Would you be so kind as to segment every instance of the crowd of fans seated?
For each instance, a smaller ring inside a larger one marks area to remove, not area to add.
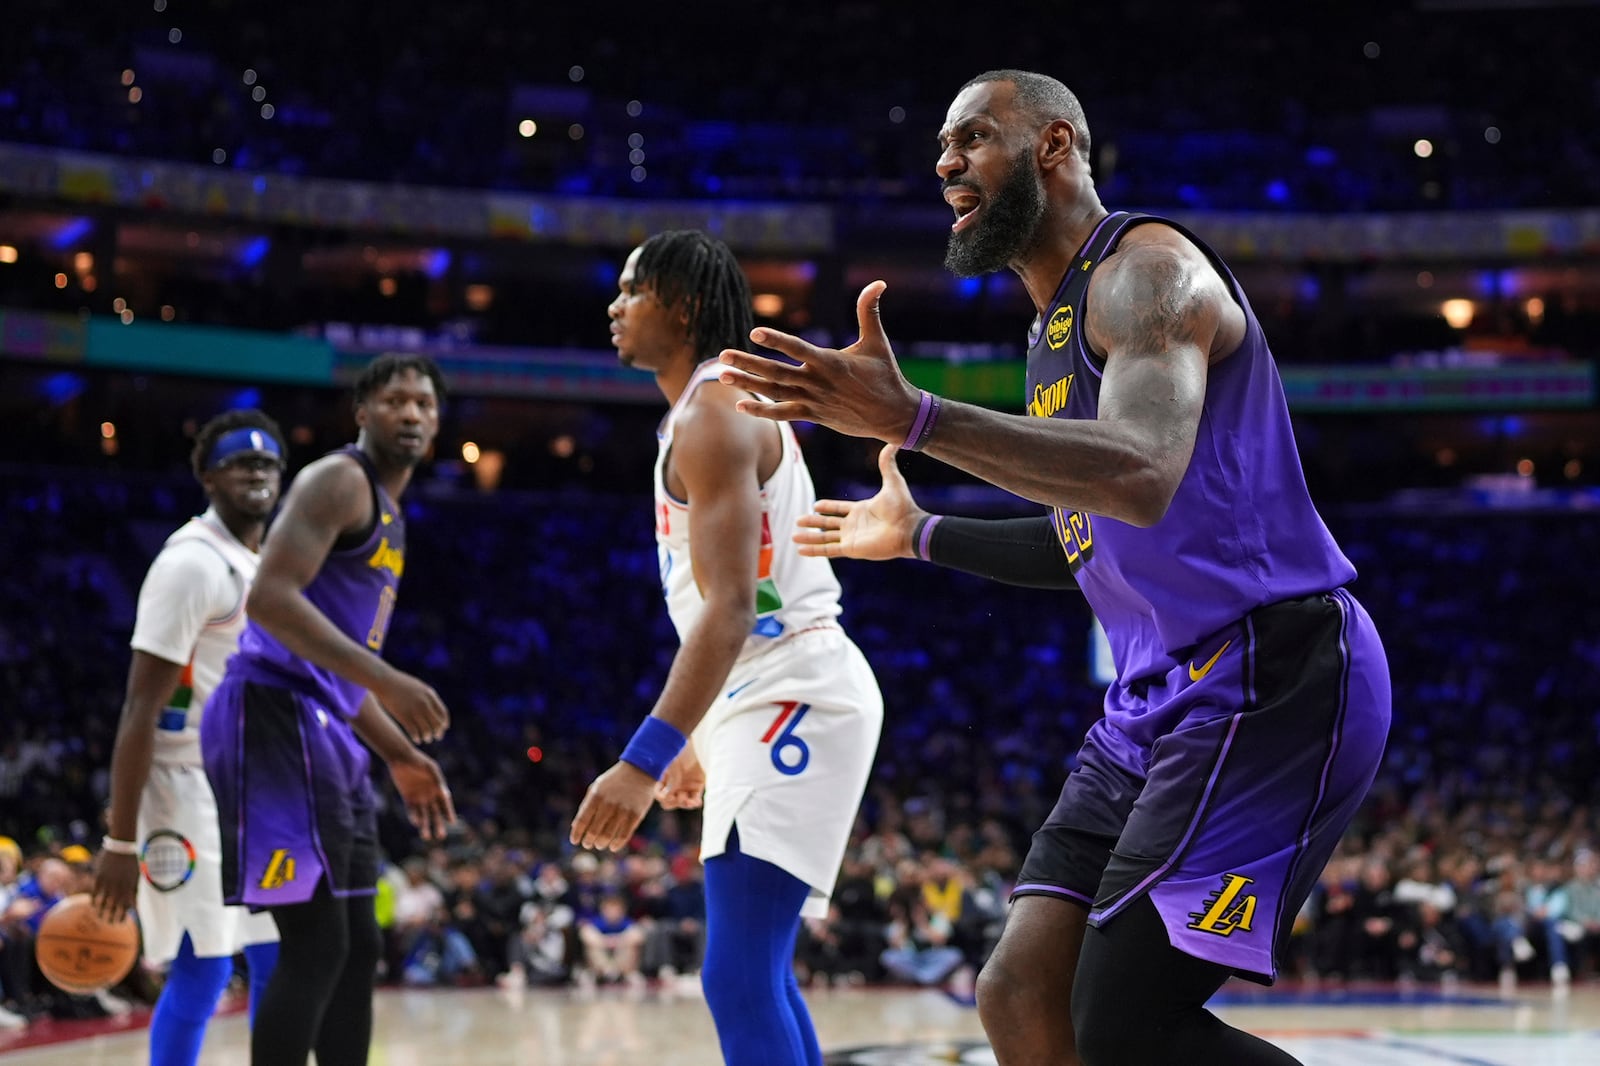
[[[436,751],[454,788],[461,824],[444,843],[423,848],[395,804],[383,816],[387,868],[377,904],[387,938],[385,979],[399,984],[638,985],[696,972],[704,927],[695,813],[655,812],[625,855],[574,852],[564,836],[584,787],[614,756],[655,695],[676,644],[660,601],[646,497],[589,493],[469,495],[422,483],[411,499],[407,580],[387,655],[435,684],[453,710],[453,729]],[[1365,809],[1299,917],[1287,976],[1324,980],[1574,982],[1600,973],[1600,831],[1593,788],[1600,779],[1600,588],[1575,578],[1600,539],[1600,516],[1585,513],[1424,515],[1329,507],[1330,521],[1361,573],[1355,588],[1381,627],[1394,673],[1395,717],[1388,753]],[[1074,596],[996,586],[915,563],[840,565],[848,627],[875,667],[889,707],[878,761],[827,919],[808,922],[795,963],[808,982],[916,982],[963,991],[995,942],[1028,836],[1048,811],[1100,697],[1085,671],[1090,616]],[[0,753],[0,846],[0,993],[14,1012],[40,1011],[45,988],[24,962],[38,904],[84,886],[100,824],[137,584],[161,539],[201,502],[193,483],[180,476],[13,467],[0,470],[0,539],[17,565],[0,589],[0,683],[8,723]]]
[[[399,4],[381,21],[340,5],[287,2],[261,8],[155,0],[76,20],[48,0],[15,0],[0,46],[0,139],[314,176],[600,195],[886,200],[929,188],[934,134],[960,81],[989,66],[1039,69],[1065,78],[1083,96],[1097,140],[1101,184],[1117,202],[1236,209],[1367,210],[1591,204],[1600,190],[1591,130],[1599,118],[1585,42],[1600,34],[1594,12],[1573,4],[1494,11],[1370,4],[1294,13],[1257,0],[1182,7],[1144,2],[1075,9],[1068,25],[1041,18],[1033,5],[986,7],[987,32],[975,33],[967,10],[947,3],[902,18],[874,5],[708,5],[637,12],[632,18],[574,4],[515,9],[479,1]],[[1411,152],[1418,137],[1438,146],[1426,159]],[[540,122],[535,136],[518,136],[524,117]]]

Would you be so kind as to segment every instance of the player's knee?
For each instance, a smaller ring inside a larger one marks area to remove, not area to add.
[[[702,990],[709,1009],[718,1016],[728,1016],[730,1012],[737,1012],[748,1002],[754,983],[749,974],[740,972],[740,968],[717,956],[711,956],[705,960],[701,973]]]
[[[375,919],[368,921],[352,922],[347,957],[347,964],[355,964],[364,966],[370,964],[374,967],[383,954],[383,941],[382,932]]]
[[[1034,994],[1020,972],[992,957],[979,973],[974,990],[980,1017],[987,1021],[991,1018],[1027,1018],[1032,1013],[1027,1002]]]

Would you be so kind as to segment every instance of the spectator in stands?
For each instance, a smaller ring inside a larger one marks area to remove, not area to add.
[[[579,977],[584,985],[623,983],[633,988],[643,987],[645,979],[641,971],[641,956],[645,935],[645,929],[629,915],[627,900],[620,892],[612,891],[601,897],[597,914],[579,921],[579,937],[584,949],[584,968]]]

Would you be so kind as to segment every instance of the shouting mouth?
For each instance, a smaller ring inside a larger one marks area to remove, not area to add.
[[[975,221],[981,209],[981,197],[967,186],[952,186],[945,191],[944,198],[954,211],[956,218],[951,228],[952,233],[958,233],[970,227]]]

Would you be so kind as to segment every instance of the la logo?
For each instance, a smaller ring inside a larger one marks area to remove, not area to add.
[[[1204,911],[1189,914],[1192,920],[1188,928],[1228,938],[1234,931],[1250,932],[1258,898],[1253,894],[1244,894],[1243,889],[1254,881],[1239,874],[1224,874],[1222,884],[1206,902]]]

